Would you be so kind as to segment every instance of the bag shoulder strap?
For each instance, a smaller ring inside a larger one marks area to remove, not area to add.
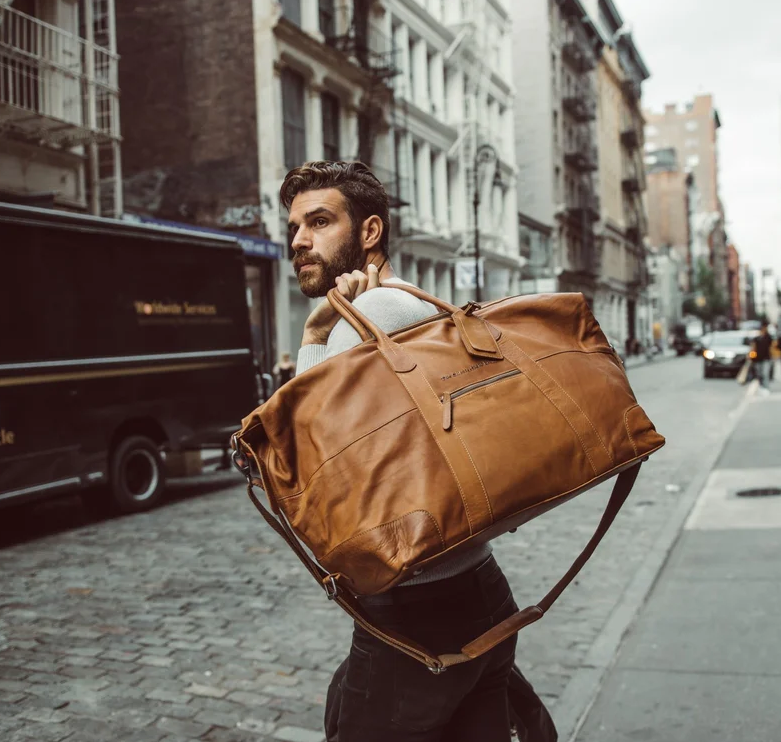
[[[439,673],[451,666],[477,658],[543,616],[577,575],[596,549],[632,490],[642,463],[636,463],[619,474],[601,519],[593,535],[566,573],[538,603],[518,611],[464,646],[459,653],[436,655],[410,639],[383,629],[375,624],[361,605],[359,599],[340,585],[340,575],[328,573],[310,556],[288,524],[283,515],[278,519],[263,505],[254,492],[252,479],[248,476],[248,495],[264,519],[291,548],[314,578],[325,591],[329,599],[334,601],[363,628],[377,638],[423,663],[434,673]]]

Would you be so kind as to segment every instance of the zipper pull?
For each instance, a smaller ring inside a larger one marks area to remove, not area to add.
[[[443,396],[442,400],[443,408],[443,420],[442,422],[444,430],[450,430],[452,426],[452,401],[450,392],[446,392]]]

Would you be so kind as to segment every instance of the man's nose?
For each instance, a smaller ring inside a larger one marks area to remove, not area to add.
[[[298,228],[293,236],[291,243],[291,248],[296,252],[303,250],[310,249],[312,245],[310,231],[304,225]]]

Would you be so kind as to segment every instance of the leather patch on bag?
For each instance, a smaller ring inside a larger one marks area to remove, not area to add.
[[[427,510],[414,510],[392,521],[362,532],[343,542],[319,559],[320,564],[330,572],[348,572],[353,578],[351,583],[358,594],[375,594],[391,587],[396,575],[408,565],[414,564],[438,553],[445,548],[444,540],[434,517]],[[378,591],[376,585],[384,585]]]

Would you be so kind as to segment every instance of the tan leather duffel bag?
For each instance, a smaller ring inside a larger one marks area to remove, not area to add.
[[[327,299],[364,339],[361,344],[318,365],[290,381],[246,418],[233,446],[250,463],[243,470],[250,480],[249,494],[264,517],[291,546],[329,596],[372,633],[427,664],[434,671],[477,657],[526,625],[540,618],[588,559],[631,490],[641,462],[665,443],[634,397],[620,360],[609,344],[581,294],[525,295],[459,309],[414,287],[394,285],[440,308],[440,313],[388,336],[333,289]],[[463,648],[460,654],[435,656],[413,642],[385,632],[370,621],[355,596],[380,593],[462,550],[507,532],[617,474],[618,480],[597,532],[564,577],[540,603],[520,611]],[[252,483],[264,489],[274,515],[253,494]]]

